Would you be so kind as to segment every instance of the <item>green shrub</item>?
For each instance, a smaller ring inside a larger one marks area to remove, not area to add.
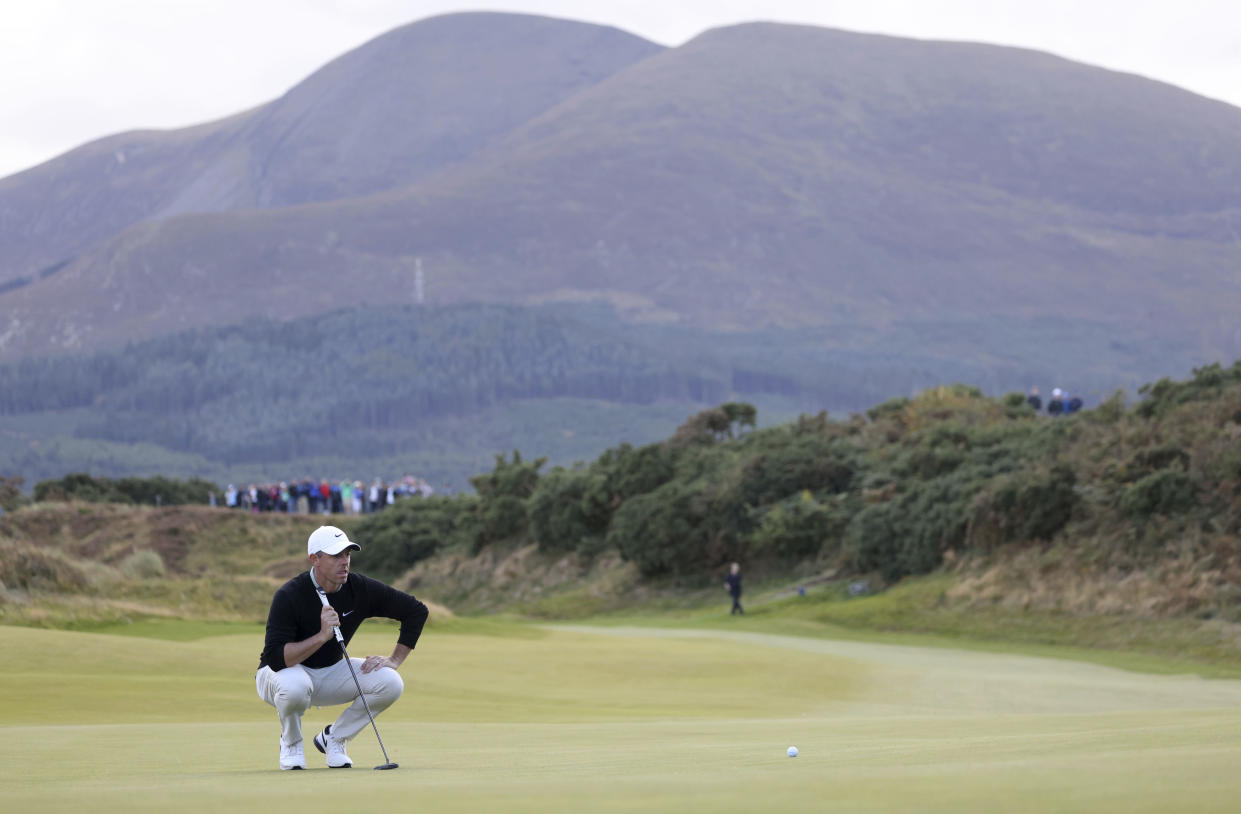
[[[1122,509],[1136,519],[1144,519],[1156,515],[1170,515],[1184,513],[1197,504],[1197,491],[1188,474],[1172,469],[1162,469],[1137,481],[1124,491],[1120,500]]]
[[[602,454],[592,469],[601,472],[606,478],[607,494],[605,500],[609,503],[653,491],[672,479],[675,475],[674,454],[665,444],[650,444],[636,449],[626,444]]]
[[[20,490],[25,481],[22,476],[0,476],[0,510],[11,512],[26,504],[27,500]]]
[[[967,527],[967,506],[983,484],[977,472],[965,471],[930,481],[913,481],[906,492],[890,500],[870,505],[858,512],[849,523],[846,533],[847,555],[857,571],[879,571],[886,581],[894,581],[908,575],[927,573],[939,565],[946,550],[963,546]]]
[[[801,558],[818,554],[825,541],[834,533],[836,525],[828,507],[817,501],[808,490],[799,495],[780,502],[764,512],[752,539],[753,544],[750,553],[754,555],[773,555],[783,558]]]
[[[900,557],[901,537],[898,505],[895,500],[866,506],[852,519],[847,531],[847,543],[852,567],[859,572],[879,571],[886,580],[893,581],[906,573]]]
[[[718,566],[725,558],[722,553],[709,547],[704,521],[709,501],[702,491],[674,481],[651,493],[637,496],[625,502],[615,513],[607,537],[608,545],[615,547],[623,559],[634,563],[643,575],[681,574]]]
[[[39,481],[34,488],[34,498],[37,502],[73,500],[98,503],[112,502],[117,503],[133,503],[132,499],[118,492],[110,480],[104,478],[96,479],[86,473],[70,473],[58,480]]]
[[[524,500],[533,494],[539,479],[539,470],[548,460],[544,457],[524,462],[519,451],[514,450],[511,462],[502,454],[495,456],[495,465],[492,472],[471,477],[469,481],[482,499],[503,496],[510,496]]]
[[[1178,405],[1183,403],[1217,397],[1228,387],[1241,383],[1241,360],[1237,360],[1230,368],[1222,368],[1218,362],[1193,370],[1193,379],[1185,382],[1175,382],[1168,378],[1164,378],[1152,384],[1147,384],[1138,390],[1146,398],[1135,407],[1137,414],[1145,418],[1164,416]]]
[[[132,552],[119,563],[118,569],[123,575],[132,579],[153,579],[165,576],[166,568],[163,560],[157,552],[148,549]]]
[[[199,478],[192,478],[187,481],[159,476],[145,478],[131,477],[118,479],[96,478],[86,473],[73,473],[56,480],[40,481],[34,488],[35,501],[64,500],[78,500],[83,502],[152,505],[164,505],[207,504],[209,492],[222,493],[217,485]]]
[[[738,402],[731,402],[700,412],[691,417],[679,427],[669,443],[675,447],[680,447],[696,445],[708,445],[733,438],[743,432],[745,427],[754,428],[756,424],[756,408],[748,403]]]
[[[512,495],[501,496],[481,501],[479,515],[479,531],[475,548],[477,549],[490,543],[508,539],[525,534],[528,527],[528,518],[525,501]]]
[[[752,506],[765,505],[804,491],[840,493],[848,489],[854,476],[857,464],[836,442],[822,435],[779,435],[779,443],[758,446],[742,466],[737,495],[739,499]]]
[[[887,418],[900,419],[911,404],[911,399],[904,397],[897,397],[886,401],[867,410],[865,415],[873,421],[877,421]]]
[[[586,472],[557,467],[541,479],[529,503],[529,520],[531,533],[542,551],[592,550],[598,546],[596,542],[602,531],[593,525],[585,509],[585,505],[598,506],[596,501],[586,502],[585,497],[590,476]],[[610,510],[606,513],[610,519]]]
[[[1189,470],[1190,456],[1182,447],[1174,445],[1164,445],[1140,451],[1134,456],[1126,468],[1132,481],[1139,476],[1159,470],[1178,466],[1183,471]]]
[[[1078,503],[1075,474],[1066,466],[1060,465],[1045,471],[1025,471],[996,478],[974,498],[970,512],[968,542],[971,546],[986,547],[1000,543],[1022,540],[1049,540],[1067,525]]]
[[[1029,403],[1026,394],[1019,392],[1011,392],[1004,395],[1001,400],[1005,415],[1009,419],[1023,419],[1036,417],[1037,413]]]
[[[359,522],[353,536],[366,544],[359,563],[365,572],[382,579],[392,580],[419,561],[429,557],[442,548],[473,549],[477,535],[479,499],[474,496],[462,495],[452,497],[408,498],[397,502],[379,513],[368,515]]]

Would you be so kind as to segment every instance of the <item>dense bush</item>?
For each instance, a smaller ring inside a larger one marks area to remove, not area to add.
[[[478,550],[489,544],[525,535],[529,524],[525,501],[512,495],[500,495],[484,499],[480,502],[478,532],[473,549]]]
[[[837,493],[847,490],[851,483],[857,466],[852,453],[840,442],[824,435],[772,435],[774,442],[754,446],[753,451],[741,467],[741,481],[738,488],[738,498],[750,505],[761,505],[775,502],[803,491]]]
[[[0,476],[0,510],[7,511],[12,511],[25,504],[26,499],[21,490],[25,480],[20,476]]]
[[[539,470],[546,462],[546,458],[539,458],[532,461],[523,461],[520,451],[514,450],[512,461],[507,460],[504,455],[495,455],[495,468],[489,473],[481,474],[470,478],[470,482],[483,500],[501,496],[509,496],[524,500],[530,497],[534,492],[539,480]]]
[[[593,550],[600,535],[600,529],[594,527],[586,510],[586,494],[589,477],[582,469],[568,470],[558,466],[541,479],[529,503],[529,521],[532,535],[542,550],[551,551]]]
[[[1078,502],[1075,473],[1066,466],[1059,465],[1047,470],[1024,471],[996,478],[973,500],[969,518],[969,542],[971,546],[982,547],[1019,540],[1050,540],[1067,525]]]
[[[464,495],[449,497],[409,498],[399,501],[378,513],[367,515],[359,523],[353,536],[364,544],[364,554],[359,557],[359,567],[367,573],[382,579],[394,579],[419,561],[429,557],[442,548],[454,547],[469,550],[473,548],[477,535],[479,498]]]
[[[1128,557],[1146,555],[1127,543],[1155,527],[1160,540],[1187,528],[1226,536],[1241,528],[1241,451],[1241,367],[1229,369],[1203,368],[1187,383],[1162,382],[1150,388],[1142,407],[1126,411],[1121,397],[1104,403],[1105,415],[1037,416],[1012,394],[1000,400],[986,398],[975,388],[955,385],[884,403],[844,422],[829,422],[823,413],[780,426],[757,430],[753,408],[737,402],[695,414],[666,443],[610,448],[593,461],[540,473],[545,460],[499,455],[492,471],[471,478],[477,496],[399,501],[393,508],[361,520],[358,535],[367,542],[367,568],[390,578],[446,546],[474,552],[492,543],[536,541],[543,551],[591,556],[611,547],[647,577],[666,575],[700,580],[734,558],[755,562],[814,561],[852,573],[879,573],[887,581],[934,570],[948,553],[986,552],[1010,543],[1090,540],[1094,562],[1107,558],[1111,546]],[[176,502],[178,483],[159,479],[114,481],[74,475],[36,487],[36,495],[101,500]],[[207,484],[190,482],[198,498],[204,501]]]
[[[163,477],[110,479],[93,477],[85,473],[72,473],[58,480],[41,481],[34,487],[34,499],[38,501],[59,500],[77,500],[87,502],[150,505],[166,505],[207,504],[210,492],[223,493],[218,486],[197,477],[186,481]]]
[[[1168,515],[1184,512],[1193,507],[1196,502],[1196,489],[1191,479],[1183,472],[1172,469],[1163,469],[1140,479],[1125,490],[1121,497],[1121,508],[1136,519],[1145,519],[1157,514]]]
[[[1146,418],[1163,416],[1178,405],[1191,401],[1217,398],[1228,388],[1241,383],[1241,360],[1237,360],[1230,368],[1223,368],[1217,363],[1193,369],[1193,379],[1183,382],[1176,382],[1166,378],[1140,388],[1140,392],[1146,397],[1135,408],[1139,416]]]
[[[166,568],[164,561],[157,552],[149,549],[145,549],[132,552],[117,565],[119,571],[124,575],[132,579],[153,579],[165,576]]]
[[[750,556],[761,558],[768,556],[797,559],[817,554],[827,541],[839,533],[839,525],[829,506],[817,501],[808,490],[776,504],[764,512],[752,538],[752,544],[746,553]]]
[[[625,560],[635,563],[644,576],[698,572],[715,566],[724,560],[719,551],[710,549],[704,521],[708,507],[708,498],[701,489],[674,481],[653,492],[637,496],[625,502],[614,515],[607,537],[608,545],[614,547]]]
[[[540,479],[533,465],[498,459],[496,472],[480,481],[486,539],[519,534],[523,518],[515,501],[499,502],[496,492],[532,493],[524,502],[531,532],[543,550],[592,553],[611,546],[647,576],[706,574],[731,559],[786,561],[816,558],[854,572],[878,572],[887,582],[935,569],[948,551],[988,550],[1010,542],[1050,541],[1067,532],[1079,515],[1090,528],[1108,510],[1138,523],[1147,517],[1198,511],[1200,495],[1210,494],[1223,517],[1211,520],[1220,529],[1241,525],[1231,503],[1241,487],[1228,405],[1206,415],[1214,425],[1182,413],[1209,398],[1218,377],[1198,373],[1198,385],[1159,419],[1123,410],[1123,399],[1109,400],[1103,420],[1086,413],[1059,419],[1038,417],[1012,394],[1001,400],[986,399],[976,388],[956,385],[885,403],[846,422],[831,423],[822,414],[773,428],[742,432],[734,414],[722,408],[693,415],[666,444],[610,449],[592,463],[557,469]],[[1241,387],[1225,390],[1231,403],[1241,404]],[[1209,476],[1219,485],[1208,493],[1198,483]],[[1156,397],[1182,390],[1165,385]]]
[[[591,497],[592,500],[602,500],[613,507],[624,499],[653,491],[675,477],[674,453],[665,444],[652,444],[634,449],[628,443],[602,453],[591,470],[602,475],[605,494],[600,498]]]

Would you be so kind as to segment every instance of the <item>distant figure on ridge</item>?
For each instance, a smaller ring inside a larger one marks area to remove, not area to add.
[[[1032,407],[1035,412],[1041,411],[1042,407],[1042,401],[1037,386],[1031,388],[1026,402]]]
[[[1062,392],[1060,388],[1054,388],[1052,396],[1048,403],[1047,412],[1054,417],[1061,415],[1064,411],[1064,404]]]
[[[1065,395],[1067,400],[1065,406],[1065,410],[1066,414],[1072,414],[1080,410],[1083,405],[1082,399],[1077,395],[1070,396],[1066,391]]]
[[[739,601],[742,591],[741,577],[739,564],[734,562],[730,567],[730,571],[725,580],[724,587],[730,594],[732,598],[732,607],[729,615],[740,614],[744,615],[744,611]]]

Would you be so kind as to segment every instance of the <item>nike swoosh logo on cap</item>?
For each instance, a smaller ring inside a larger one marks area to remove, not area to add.
[[[343,532],[338,532],[333,536],[338,537],[343,536]]]

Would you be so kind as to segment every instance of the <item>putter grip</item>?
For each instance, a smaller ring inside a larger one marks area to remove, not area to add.
[[[325,593],[322,588],[316,587],[316,590],[321,602],[324,607],[331,607]],[[336,640],[343,645],[344,641],[339,626],[334,626],[333,629]]]

